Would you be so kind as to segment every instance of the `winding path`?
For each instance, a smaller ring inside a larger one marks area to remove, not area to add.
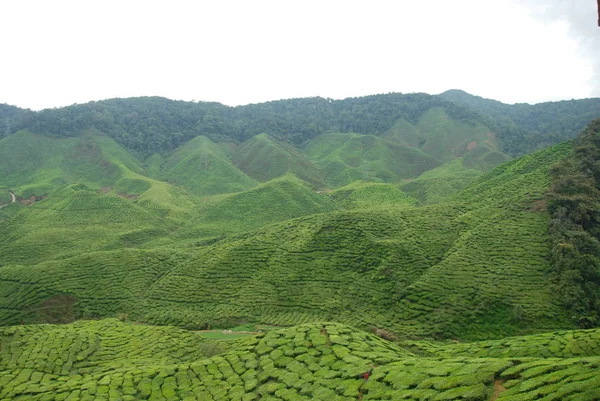
[[[15,203],[16,202],[16,198],[15,194],[11,191],[8,192],[11,194],[12,199],[11,203]],[[8,204],[4,204],[6,205],[0,205],[0,209],[6,206],[8,206]]]

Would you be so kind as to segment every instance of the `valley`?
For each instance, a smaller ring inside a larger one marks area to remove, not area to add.
[[[495,103],[457,90],[438,95],[393,94],[336,100],[317,98],[295,99],[232,108],[215,103],[171,101],[163,98],[114,99],[37,112],[0,106],[0,113],[11,113],[15,129],[0,140],[0,400],[309,400],[388,400],[592,400],[600,398],[600,333],[599,193],[600,119],[599,99],[587,99],[579,104],[555,102],[537,105],[532,109]]]

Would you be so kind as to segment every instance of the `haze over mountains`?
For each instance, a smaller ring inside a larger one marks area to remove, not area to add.
[[[600,296],[598,163],[600,98],[513,106],[454,90],[435,96],[424,94],[388,94],[338,100],[318,98],[294,99],[237,107],[154,98],[115,99],[37,112],[0,104],[0,121],[7,122],[0,149],[0,325],[7,326],[0,334],[0,399],[370,399],[538,399],[540,394],[557,399],[591,400],[598,396],[598,317]],[[208,340],[200,330],[241,326],[264,333],[229,342]],[[451,346],[422,340],[485,341]],[[503,352],[494,340],[517,335]],[[57,348],[45,363],[38,355],[48,348]],[[387,342],[360,330],[383,334]],[[373,381],[359,376],[372,370]]]

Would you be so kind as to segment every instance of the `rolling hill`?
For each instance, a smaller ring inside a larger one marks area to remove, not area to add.
[[[206,137],[200,136],[193,139],[175,151],[162,165],[162,177],[185,188],[193,194],[205,196],[226,193],[239,192],[253,187],[258,183],[243,172],[236,168],[224,150]]]
[[[39,112],[0,107],[0,113],[9,113],[20,130],[0,139],[0,400],[299,400],[304,399],[353,400],[594,400],[600,398],[600,339],[598,329],[600,194],[598,120],[587,127],[577,141],[562,143],[513,159],[504,152],[517,136],[529,130],[498,114],[483,115],[435,96],[392,94],[342,100],[297,99],[231,108],[214,103],[175,102],[159,98],[117,99]]]
[[[417,149],[395,144],[377,136],[355,134],[334,133],[321,135],[307,144],[306,151],[309,157],[315,162],[322,174],[326,183],[331,187],[338,187],[347,185],[358,180],[363,180],[381,182],[396,182],[404,178],[411,178],[440,164],[437,160]]]

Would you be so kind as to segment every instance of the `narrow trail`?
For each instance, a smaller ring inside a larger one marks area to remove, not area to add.
[[[12,197],[11,203],[15,203],[16,201],[16,197],[14,193],[10,191],[9,192],[11,195],[11,199]],[[10,204],[6,204],[4,205],[0,205],[0,209],[9,205]]]

